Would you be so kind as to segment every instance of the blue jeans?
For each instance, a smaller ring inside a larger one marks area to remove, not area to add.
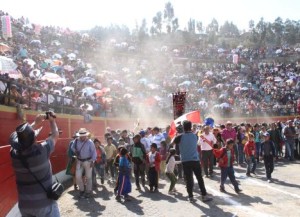
[[[235,189],[238,189],[238,184],[235,178],[233,166],[229,166],[231,167],[223,167],[219,168],[221,169],[221,182],[220,187],[223,188],[224,188],[225,180],[226,182],[226,180],[228,176]]]
[[[244,161],[244,155],[243,150],[244,146],[242,144],[238,144],[238,164],[242,164]]]
[[[254,156],[250,156],[249,159],[246,159],[247,167],[247,172],[246,172],[247,174],[254,173],[254,172],[256,168],[256,160]]]
[[[259,142],[257,142],[255,143],[256,147],[256,157],[258,163],[259,161],[259,155],[261,151],[261,143]]]
[[[287,139],[286,141],[285,139],[286,150],[286,154],[287,152],[286,157],[288,157],[290,160],[294,160],[294,153],[295,143],[295,139]]]

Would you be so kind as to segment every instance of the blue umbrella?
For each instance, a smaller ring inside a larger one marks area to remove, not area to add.
[[[78,83],[80,83],[78,82],[87,84],[90,83],[94,83],[97,81],[93,78],[89,77],[84,77],[79,79],[75,82]]]
[[[87,87],[83,89],[82,92],[82,93],[88,95],[86,96],[90,96],[97,92],[98,91],[94,88],[90,87]]]

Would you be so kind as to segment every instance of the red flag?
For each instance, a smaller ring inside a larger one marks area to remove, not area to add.
[[[171,123],[170,128],[169,135],[172,139],[176,134],[176,123],[181,122],[185,120],[188,120],[192,122],[193,123],[201,123],[200,111],[194,111],[187,113],[182,115],[182,116],[179,117]]]

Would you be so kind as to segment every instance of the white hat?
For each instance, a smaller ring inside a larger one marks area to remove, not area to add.
[[[88,136],[90,134],[87,130],[86,128],[80,128],[78,132],[77,134],[76,132],[76,136],[80,136],[78,137],[84,136]]]

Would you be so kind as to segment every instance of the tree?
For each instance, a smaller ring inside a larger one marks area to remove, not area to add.
[[[219,28],[219,25],[216,19],[214,18],[213,18],[211,23],[207,26],[206,31],[208,33],[208,37],[209,43],[214,44],[216,41],[216,36],[218,32]]]
[[[188,23],[188,32],[193,33],[194,35],[195,31],[195,20],[191,18],[190,19]]]
[[[220,27],[220,34],[226,37],[230,37],[237,36],[239,35],[239,31],[236,25],[231,22],[225,21],[224,25]]]
[[[155,17],[154,16],[152,20],[154,33],[159,34],[161,34],[162,28],[162,14],[161,12],[157,12],[156,16]]]
[[[166,24],[167,33],[175,32],[178,29],[179,25],[178,18],[175,17],[174,9],[171,3],[169,2],[168,1],[165,5],[164,12],[164,21]]]
[[[275,37],[275,41],[277,46],[280,46],[282,42],[282,40],[284,28],[283,20],[279,17],[278,18],[277,17],[272,25],[272,30],[274,31]]]
[[[197,29],[200,34],[203,32],[203,24],[200,20],[198,23],[197,21],[196,27],[197,25]]]

